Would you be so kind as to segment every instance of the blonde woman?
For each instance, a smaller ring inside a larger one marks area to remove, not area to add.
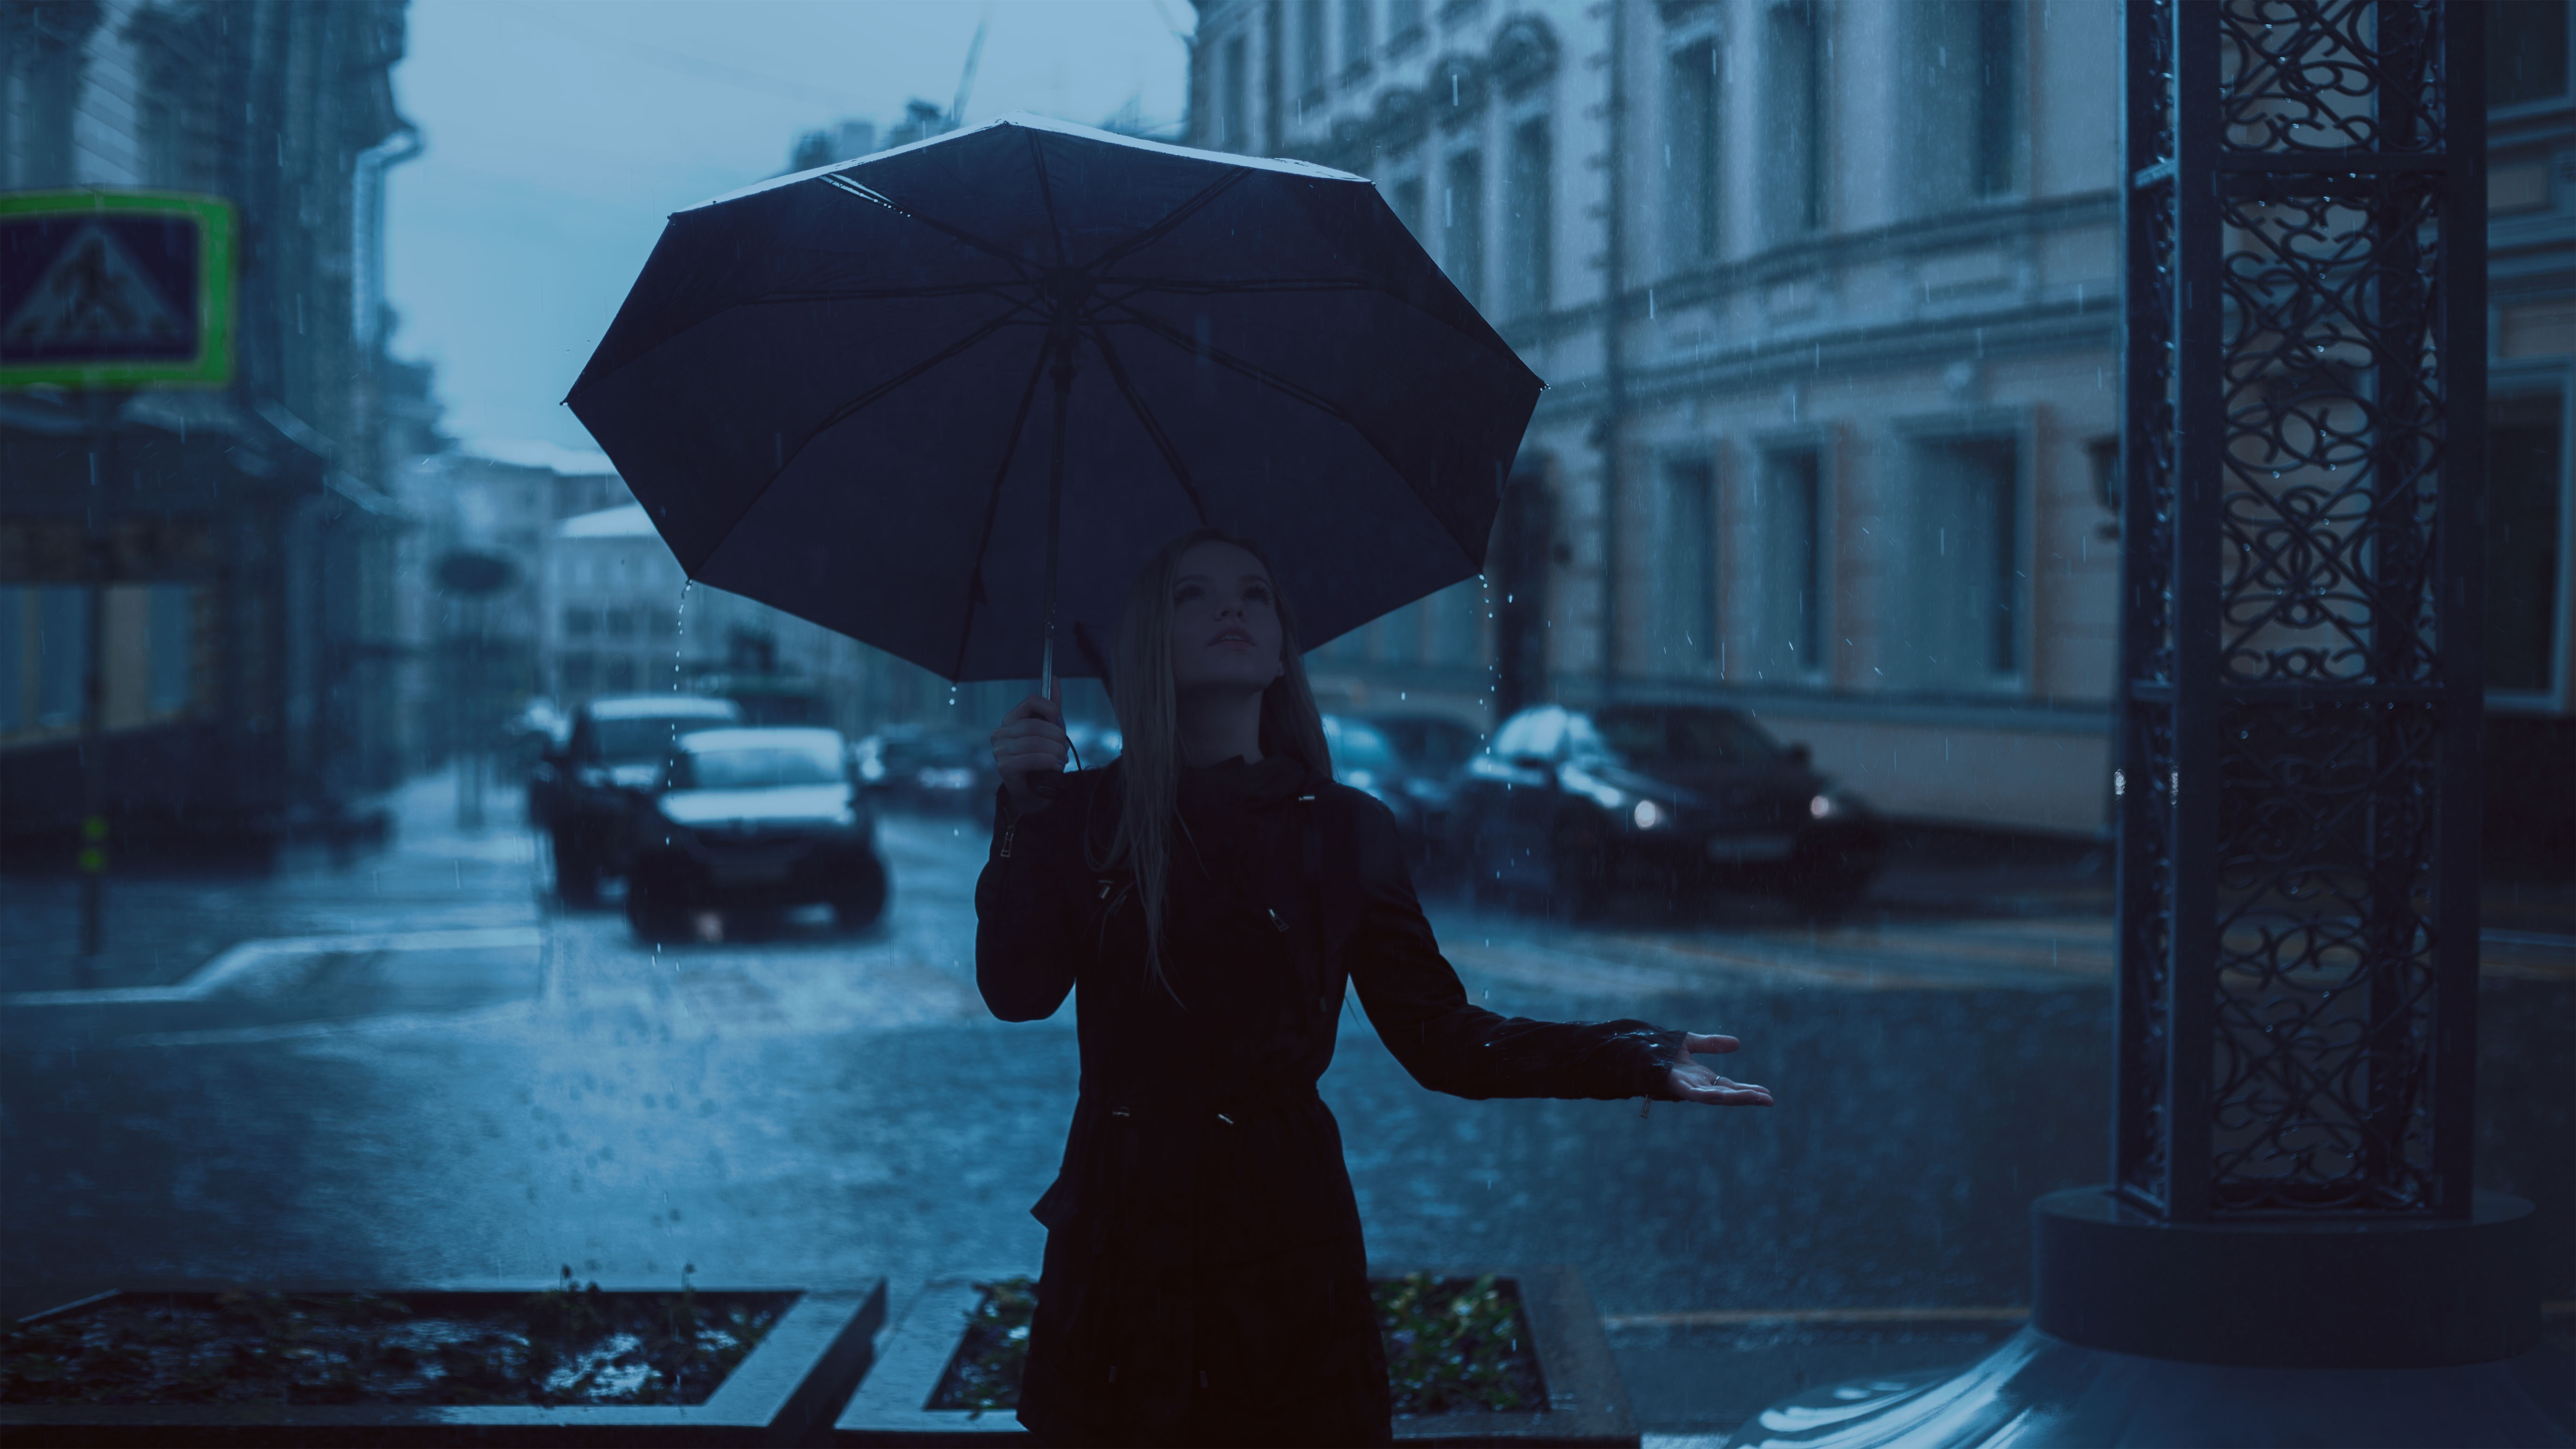
[[[978,885],[977,979],[988,1007],[1004,1021],[1042,1020],[1078,989],[1082,1087],[1059,1178],[1032,1211],[1049,1229],[1018,1417],[1049,1444],[1391,1443],[1387,1371],[1366,1281],[1366,1253],[1335,1120],[1317,1095],[1346,988],[1353,987],[1382,1040],[1421,1085],[1463,1097],[1657,1098],[1722,1105],[1770,1105],[1766,1089],[1721,1078],[1693,1054],[1735,1051],[1735,1039],[1661,1030],[1639,1021],[1556,1024],[1500,1016],[1471,1006],[1419,908],[1385,807],[1335,783],[1287,608],[1258,549],[1243,540],[1204,530],[1167,544],[1135,576],[1111,661],[1124,756],[1107,768],[1062,776],[1068,745],[1054,704],[1026,698],[992,732],[1004,790],[990,859]]]

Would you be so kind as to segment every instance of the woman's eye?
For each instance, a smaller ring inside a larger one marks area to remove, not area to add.
[[[1176,590],[1174,596],[1175,603],[1184,603],[1194,601],[1202,596],[1204,591],[1200,587],[1193,585],[1187,585]]]

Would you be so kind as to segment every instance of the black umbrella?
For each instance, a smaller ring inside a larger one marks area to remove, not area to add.
[[[1314,644],[1479,571],[1500,495],[1541,384],[1446,279],[1366,179],[1302,163],[1197,152],[1016,114],[974,129],[748,189],[676,214],[567,401],[610,457],[690,576],[846,633],[958,681],[1098,673],[1096,659],[1059,671],[1053,646],[1059,611],[1091,640],[1106,640],[1134,568],[1167,538],[1209,524],[1259,539]]]

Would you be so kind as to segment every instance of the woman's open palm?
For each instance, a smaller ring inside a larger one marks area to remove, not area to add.
[[[1754,1084],[1736,1082],[1718,1074],[1711,1067],[1694,1059],[1694,1053],[1721,1055],[1739,1050],[1741,1042],[1732,1036],[1686,1033],[1680,1061],[1669,1068],[1668,1083],[1673,1099],[1727,1106],[1773,1106],[1773,1097],[1767,1088]]]

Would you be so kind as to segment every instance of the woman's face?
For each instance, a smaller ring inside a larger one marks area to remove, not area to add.
[[[1175,687],[1185,693],[1202,688],[1263,690],[1282,674],[1283,632],[1268,571],[1251,553],[1234,545],[1210,540],[1191,547],[1183,556],[1173,585],[1171,655]]]

